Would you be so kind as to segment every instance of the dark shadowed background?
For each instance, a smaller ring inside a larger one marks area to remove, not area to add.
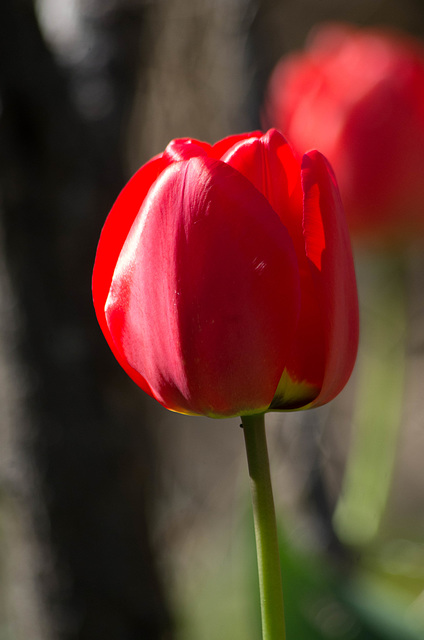
[[[252,578],[242,559],[247,502],[242,439],[237,420],[217,421],[171,415],[136,388],[116,363],[98,327],[91,302],[90,279],[99,232],[114,199],[135,169],[164,148],[171,138],[189,136],[213,142],[229,134],[258,128],[261,100],[268,75],[278,58],[289,49],[301,47],[310,28],[319,20],[349,19],[359,24],[393,24],[419,36],[424,32],[424,3],[420,0],[256,0],[1,0],[0,9],[0,640],[121,640],[258,638],[249,595],[239,591]],[[269,419],[277,500],[291,514],[293,505],[310,504],[296,525],[297,537],[317,535],[345,563],[350,561],[335,538],[330,520],[348,441],[351,394],[349,386],[335,406],[302,416],[273,416]],[[424,507],[418,479],[421,454],[409,443],[409,472],[399,479],[396,501],[408,514]],[[352,625],[339,633],[333,623],[325,638],[382,638],[387,636],[358,635]],[[423,428],[416,394],[416,411],[410,410],[416,434]],[[416,331],[422,346],[422,305],[416,305]],[[421,275],[413,285],[419,296]]]

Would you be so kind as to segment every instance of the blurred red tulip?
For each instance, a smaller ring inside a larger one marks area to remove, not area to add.
[[[334,176],[324,157],[316,151],[306,154],[300,166],[282,135],[274,129],[263,135],[259,132],[230,137],[212,146],[192,139],[173,140],[165,151],[144,165],[124,187],[106,221],[99,242],[93,276],[93,297],[99,323],[117,360],[136,383],[167,408],[183,413],[222,417],[321,405],[333,398],[344,387],[355,362],[358,337],[357,292],[348,231]]]
[[[318,148],[330,161],[336,174],[351,231],[362,238],[381,243],[404,242],[424,233],[424,48],[420,42],[393,32],[374,29],[358,29],[344,25],[332,24],[316,28],[304,52],[290,55],[282,59],[272,74],[264,109],[264,120],[268,126],[276,126],[286,133],[295,150],[301,154],[311,148]]]

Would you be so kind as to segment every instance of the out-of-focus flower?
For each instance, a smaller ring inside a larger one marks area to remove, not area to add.
[[[144,165],[123,189],[105,223],[98,247],[93,276],[93,297],[98,320],[110,347],[124,369],[138,385],[167,408],[182,413],[224,417],[321,405],[332,399],[342,389],[350,375],[356,356],[358,336],[357,292],[348,231],[334,175],[324,157],[315,150],[305,155],[300,166],[283,136],[275,130],[232,136],[212,145],[192,139],[172,140],[165,151]]]
[[[328,158],[336,174],[351,231],[367,241],[399,244],[424,233],[424,47],[420,42],[394,32],[375,29],[358,29],[353,26],[330,24],[315,29],[304,52],[289,55],[282,59],[272,74],[264,108],[264,121],[284,131],[294,148],[301,154],[309,148],[318,148]]]

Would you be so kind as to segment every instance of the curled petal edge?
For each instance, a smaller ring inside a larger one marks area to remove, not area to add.
[[[326,360],[324,377],[320,393],[308,407],[323,405],[333,399],[343,388],[349,379],[355,363],[359,337],[359,316],[356,280],[350,238],[347,223],[333,170],[324,156],[317,151],[311,151],[303,156],[301,172],[304,195],[304,228],[305,246],[312,273],[322,304]]]

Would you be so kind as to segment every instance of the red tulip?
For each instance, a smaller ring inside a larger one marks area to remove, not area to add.
[[[106,221],[99,242],[93,276],[93,297],[99,323],[117,360],[138,385],[167,408],[182,413],[222,417],[315,406],[328,402],[342,389],[350,375],[356,355],[358,335],[357,293],[349,237],[334,176],[324,157],[316,151],[306,154],[300,166],[280,132],[271,130],[263,136],[260,132],[230,137],[212,146],[192,139],[173,140],[165,151],[144,165],[124,187]]]
[[[290,55],[282,59],[271,77],[264,113],[266,122],[283,130],[300,154],[311,148],[319,148],[334,166],[351,231],[364,239],[396,243],[424,233],[424,48],[421,43],[395,33],[376,29],[362,29],[340,25],[329,25],[316,29],[304,52]]]

